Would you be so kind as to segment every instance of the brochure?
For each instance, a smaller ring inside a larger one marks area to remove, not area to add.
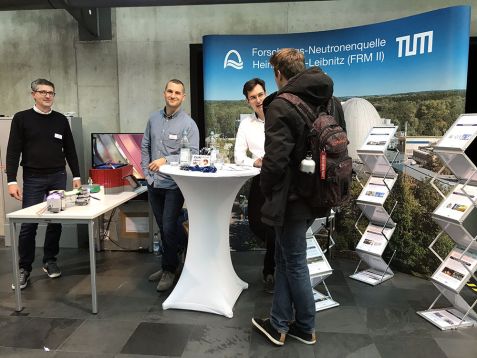
[[[377,272],[371,269],[367,269],[369,270],[364,270],[356,273],[350,276],[350,277],[355,279],[369,284],[374,286],[392,277],[393,275],[387,273],[383,275],[383,272]]]
[[[383,205],[386,199],[396,180],[391,178],[386,179],[379,177],[371,176],[365,186],[358,198],[357,201],[371,202],[376,204]]]
[[[313,290],[313,295],[315,303],[315,307],[316,311],[318,311],[338,306],[340,305],[329,296],[323,294],[314,289]]]
[[[460,325],[461,321],[462,313],[456,310],[451,308],[441,309],[431,310],[422,312],[418,312],[424,317],[434,324],[443,329],[454,327]],[[467,325],[471,322],[467,319],[462,322],[463,326]]]
[[[433,280],[457,292],[459,292],[468,280],[477,267],[477,253],[466,252],[463,256],[463,250],[456,247],[451,250],[451,251],[445,260],[441,264],[432,277]]]
[[[319,245],[314,237],[310,238],[307,238],[307,262],[310,276],[319,275],[330,274],[332,270],[330,266]]]
[[[394,135],[396,131],[397,127],[395,126],[376,126],[371,129],[363,145],[359,150],[362,151],[375,151],[383,153],[386,151],[391,139]]]
[[[468,142],[476,136],[477,130],[477,115],[461,115],[451,127],[444,135],[442,139],[438,143],[437,147],[453,148],[457,148],[463,150]]]
[[[464,214],[471,208],[473,208],[473,204],[472,199],[474,202],[477,198],[477,187],[469,185],[465,186],[464,191],[471,197],[469,198],[463,191],[463,184],[458,184],[454,189],[444,200],[436,209],[433,214],[439,216],[443,217],[447,219],[451,219],[460,222],[463,218]]]
[[[366,229],[358,244],[356,248],[358,250],[363,251],[377,255],[381,256],[385,248],[395,229],[396,228],[388,228],[380,226],[370,223]]]

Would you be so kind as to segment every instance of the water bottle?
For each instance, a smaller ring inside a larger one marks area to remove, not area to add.
[[[158,234],[159,233],[154,233],[153,238],[153,251],[154,255],[159,256],[161,253],[160,240]]]
[[[216,161],[217,157],[217,153],[218,149],[217,148],[217,144],[214,131],[211,131],[209,136],[210,146],[210,160],[211,164],[214,164]]]
[[[190,164],[191,156],[190,144],[187,135],[187,131],[185,130],[184,129],[183,134],[181,140],[180,157],[179,161],[181,166],[182,165],[188,165]]]

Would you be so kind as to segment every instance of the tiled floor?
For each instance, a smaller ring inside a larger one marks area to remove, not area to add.
[[[11,267],[10,248],[0,248],[0,357],[134,357],[138,358],[155,357],[311,357],[422,358],[477,358],[477,328],[443,332],[417,315],[415,311],[426,309],[437,295],[437,291],[429,281],[398,273],[393,279],[374,288],[348,278],[356,263],[343,259],[332,260],[334,273],[327,281],[330,291],[341,306],[317,313],[318,344],[310,347],[291,339],[282,347],[274,347],[253,329],[250,322],[252,315],[267,316],[272,296],[262,291],[261,274],[262,252],[232,252],[232,259],[238,275],[250,284],[250,288],[242,293],[234,309],[234,317],[230,319],[218,315],[182,310],[162,310],[161,304],[168,295],[155,292],[155,284],[147,281],[147,276],[158,267],[158,259],[148,253],[122,252],[102,252],[97,255],[97,279],[99,312],[96,316],[90,313],[91,305],[88,251],[79,249],[62,249],[59,260],[64,276],[51,281],[40,269],[41,256],[37,256],[30,284],[22,293],[25,309],[20,313],[14,313],[14,295],[11,289]]]

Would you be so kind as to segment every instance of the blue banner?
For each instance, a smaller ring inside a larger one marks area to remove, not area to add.
[[[335,83],[335,95],[341,97],[354,97],[428,91],[466,89],[470,20],[470,6],[456,6],[404,18],[376,24],[320,32],[267,35],[212,35],[203,37],[204,61],[204,100],[232,100],[243,99],[242,88],[244,82],[253,77],[260,77],[266,81],[269,94],[276,89],[272,71],[268,61],[273,52],[285,47],[293,47],[299,49],[304,53],[307,66],[319,66],[332,77]]]

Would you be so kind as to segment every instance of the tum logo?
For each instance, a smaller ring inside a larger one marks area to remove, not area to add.
[[[417,48],[419,43],[419,54],[425,54],[426,41],[427,43],[427,52],[430,53],[432,52],[433,40],[433,31],[428,31],[419,33],[413,35],[412,48],[411,45],[411,35],[402,36],[396,38],[396,43],[397,41],[399,45],[398,52],[398,57],[402,57],[403,51],[403,45],[405,44],[404,56],[415,56],[417,53]]]

